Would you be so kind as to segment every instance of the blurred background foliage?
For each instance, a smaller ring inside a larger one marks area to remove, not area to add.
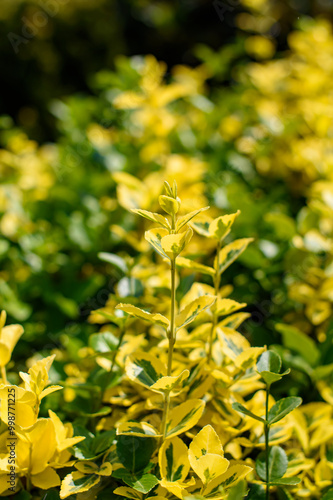
[[[235,0],[149,1],[77,0],[2,0],[0,8],[2,79],[0,133],[0,232],[0,306],[8,311],[11,320],[24,323],[26,333],[16,351],[17,359],[25,358],[27,349],[46,352],[65,344],[70,353],[87,344],[87,336],[96,329],[86,322],[90,311],[103,306],[121,276],[117,268],[98,259],[98,252],[126,253],[137,257],[144,248],[138,244],[145,228],[127,210],[136,207],[150,210],[164,179],[177,180],[183,201],[192,209],[206,201],[225,213],[243,211],[234,226],[233,237],[252,236],[256,239],[239,261],[225,273],[225,283],[233,283],[232,297],[247,304],[252,315],[242,330],[254,345],[275,344],[287,365],[297,369],[291,382],[304,394],[310,388],[309,373],[325,401],[333,402],[330,380],[333,370],[332,360],[333,246],[332,83],[333,67],[332,1]],[[130,294],[123,281],[122,297]]]

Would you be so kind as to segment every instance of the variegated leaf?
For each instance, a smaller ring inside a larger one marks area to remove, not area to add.
[[[154,314],[139,308],[131,304],[123,304],[121,303],[116,306],[116,309],[119,309],[137,318],[151,322],[155,324],[159,324],[165,328],[168,328],[169,324],[169,320],[164,316],[158,313]]]
[[[175,234],[171,234],[164,236],[161,240],[161,245],[164,253],[171,259],[173,259],[178,256],[189,242],[192,236],[193,232],[191,228],[188,228],[187,230],[181,233]]]
[[[162,435],[150,424],[145,422],[135,422],[129,421],[131,422],[124,422],[119,425],[117,429],[117,435],[128,435],[141,437],[148,438],[156,438]]]
[[[166,427],[166,437],[169,438],[176,436],[183,433],[187,431],[196,425],[200,419],[204,410],[205,405],[204,401],[197,399],[191,399],[176,407],[170,411]]]
[[[203,207],[205,208],[198,209],[187,214],[183,216],[178,218],[176,226],[177,233],[181,229],[188,223],[196,216],[200,213],[209,209],[211,207]]]
[[[66,498],[72,495],[77,495],[78,493],[82,493],[88,491],[100,482],[100,476],[93,474],[89,475],[85,475],[78,471],[76,471],[66,475],[61,484],[60,497],[62,499]]]
[[[210,224],[208,229],[210,236],[218,240],[221,240],[226,237],[229,233],[231,227],[236,219],[240,213],[238,210],[236,213],[228,215],[221,216],[213,220]]]
[[[160,378],[156,383],[151,386],[150,387],[151,390],[161,393],[165,393],[170,392],[178,387],[179,388],[184,380],[188,377],[190,373],[189,370],[184,370],[180,375],[176,376],[165,376]]]
[[[216,314],[219,316],[224,316],[232,313],[244,307],[246,307],[247,303],[238,303],[238,302],[231,299],[225,298],[223,299],[218,299],[215,306],[216,310]]]
[[[190,303],[184,307],[176,317],[176,324],[177,330],[187,325],[193,321],[200,313],[209,307],[212,306],[215,301],[215,297],[210,295],[203,295]]]
[[[212,481],[204,488],[202,492],[206,499],[221,499],[221,492],[224,492],[228,489],[233,486],[241,480],[254,469],[250,467],[242,464],[238,464],[232,466],[223,474],[217,477]]]
[[[163,238],[169,234],[169,231],[163,228],[155,228],[145,232],[145,238],[162,257],[167,258],[168,258],[162,247],[161,242],[162,238]]]
[[[157,213],[153,213],[145,210],[139,209],[132,209],[131,211],[134,213],[139,215],[153,222],[155,222],[163,226],[164,228],[169,229],[170,225],[167,219],[163,216]]]
[[[219,260],[219,273],[223,273],[246,249],[249,244],[253,241],[253,238],[245,238],[241,239],[238,239],[227,245],[221,249],[218,256]],[[215,263],[214,267],[216,268],[216,257],[215,259]]]
[[[173,482],[184,482],[190,469],[190,463],[188,457],[188,448],[181,439],[177,437],[173,437],[172,439],[167,439],[160,448],[159,455],[159,463],[161,476],[168,481]]]
[[[212,276],[214,276],[215,272],[213,268],[196,262],[184,257],[178,257],[176,261],[176,265],[186,269],[190,269],[194,272],[205,274]]]
[[[127,376],[133,381],[147,388],[149,388],[165,375],[166,371],[164,366],[159,359],[148,353],[140,352],[129,356],[126,361],[125,368]]]

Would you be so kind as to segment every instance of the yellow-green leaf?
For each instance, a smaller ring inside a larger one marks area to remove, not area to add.
[[[167,219],[163,216],[157,213],[153,213],[145,210],[139,209],[132,209],[131,211],[134,213],[139,215],[153,222],[155,222],[163,226],[164,228],[169,229],[170,225]]]
[[[209,307],[212,306],[215,301],[215,297],[211,295],[204,295],[194,300],[185,306],[176,317],[176,324],[177,330],[187,325],[193,321],[200,313]]]
[[[125,368],[127,376],[133,381],[147,388],[149,388],[157,382],[161,378],[166,374],[165,366],[163,364],[159,359],[148,353],[143,352],[139,352],[131,355],[127,358]]]
[[[191,212],[183,216],[178,218],[176,226],[177,233],[180,229],[189,222],[197,215],[202,212],[207,210],[211,207],[205,207]]]
[[[219,475],[223,474],[227,469],[229,465],[229,461],[223,457],[223,449],[219,438],[212,426],[207,425],[199,432],[192,442],[189,449],[189,460],[192,468],[202,481],[205,484],[212,480]]]
[[[229,461],[225,458],[219,455],[208,453],[197,460],[193,460],[190,462],[192,468],[202,481],[205,484],[209,483],[218,476],[223,474],[227,469],[229,465]]]
[[[151,390],[162,393],[166,393],[171,391],[181,386],[182,382],[187,378],[188,378],[190,373],[189,370],[184,370],[180,375],[176,376],[165,376],[160,378],[156,383],[151,386],[150,387]]]
[[[237,329],[245,320],[251,316],[251,314],[250,313],[240,312],[241,313],[236,313],[229,316],[221,321],[220,321],[218,326],[222,327],[223,326],[233,329]]]
[[[216,314],[219,316],[224,316],[232,313],[244,307],[246,307],[247,303],[239,303],[231,299],[223,298],[225,299],[218,299],[216,303]]]
[[[188,228],[187,230],[181,233],[175,234],[171,234],[164,236],[161,240],[161,245],[164,252],[170,259],[172,259],[178,256],[189,242],[192,236],[193,232],[191,228]]]
[[[161,243],[162,238],[163,238],[169,234],[168,230],[167,230],[163,228],[155,228],[145,232],[145,238],[162,257],[167,258],[169,258],[168,257],[162,248]]]
[[[226,490],[233,486],[237,483],[253,470],[251,467],[242,464],[238,464],[232,466],[223,474],[219,476],[214,479],[204,488],[202,493],[206,499],[221,499],[221,492]]]
[[[220,455],[223,456],[223,450],[221,442],[214,428],[210,425],[206,425],[193,439],[189,448],[189,456],[196,460],[207,453]]]
[[[221,216],[213,220],[210,224],[208,229],[210,236],[218,240],[221,240],[226,237],[229,233],[231,227],[236,219],[240,213],[240,211],[235,212],[237,213]]]
[[[100,477],[97,475],[85,475],[78,471],[76,471],[67,475],[63,480],[61,485],[60,496],[61,500],[71,495],[74,495],[88,491],[100,482]]]
[[[198,272],[204,274],[211,275],[209,276],[214,276],[215,272],[215,270],[211,267],[198,263],[187,258],[179,256],[176,261],[176,265],[186,269],[190,269],[194,272]]]
[[[188,448],[181,439],[177,437],[173,437],[172,439],[167,439],[160,448],[159,455],[159,463],[161,476],[168,481],[173,482],[184,482],[190,469],[190,463],[188,457]]]
[[[144,422],[124,422],[119,425],[117,429],[117,435],[128,435],[149,438],[156,437],[160,437],[161,435],[151,424]]]
[[[142,500],[143,496],[142,494],[132,488],[125,486],[126,487],[122,487],[124,486],[116,488],[113,492],[113,494],[123,496],[128,499],[137,500]]]
[[[123,304],[121,303],[116,306],[116,309],[119,309],[137,318],[151,322],[155,324],[158,324],[168,329],[169,324],[169,320],[164,316],[158,313],[154,314],[139,308],[131,304]]]
[[[169,438],[176,436],[183,433],[187,431],[196,425],[200,419],[204,410],[205,402],[201,400],[197,399],[191,399],[176,407],[170,411],[166,427],[166,437]]]
[[[219,253],[219,273],[223,272],[245,251],[247,247],[253,240],[253,238],[244,238],[236,240],[222,248]],[[215,259],[215,268],[216,266],[216,257]]]
[[[241,369],[245,371],[249,368],[255,364],[258,358],[265,350],[265,348],[264,348],[255,347],[244,350],[241,354],[238,355],[234,361],[236,366]]]
[[[170,215],[174,215],[178,212],[180,207],[180,203],[179,199],[176,199],[166,195],[160,195],[159,198],[159,203],[161,207],[164,211]]]

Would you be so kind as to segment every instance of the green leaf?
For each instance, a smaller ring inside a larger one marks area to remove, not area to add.
[[[333,372],[333,363],[330,364],[321,366],[320,366],[316,368],[313,370],[311,375],[312,379],[316,381],[319,380],[329,377]]]
[[[270,482],[274,480],[282,478],[285,473],[287,469],[288,464],[288,460],[287,456],[285,452],[281,447],[277,446],[272,446],[269,451],[269,474]],[[265,450],[259,454],[256,460],[256,470],[260,478],[264,481],[266,481],[266,455]]]
[[[243,499],[247,490],[246,483],[245,481],[240,481],[240,482],[231,488],[230,489],[228,495],[227,500],[238,500]]]
[[[233,403],[232,406],[233,409],[246,415],[263,423],[265,423],[265,419],[262,418],[254,414],[250,411],[245,408],[244,406],[239,403]]]
[[[290,478],[282,478],[271,481],[269,484],[273,486],[276,485],[280,486],[295,485],[299,484],[301,481],[301,479],[300,478],[292,477]]]
[[[282,399],[272,406],[269,412],[268,417],[268,421],[270,425],[277,422],[283,418],[292,411],[296,408],[301,405],[302,399],[298,397],[288,397]]]
[[[269,372],[278,374],[280,371],[282,363],[280,356],[276,353],[274,351],[268,350],[263,353],[260,357],[257,364],[257,371],[260,373],[266,371],[264,372]]]
[[[118,346],[119,340],[118,338],[114,336],[111,332],[105,332],[101,333],[92,334],[89,338],[89,346],[96,352],[103,353],[114,352]]]
[[[267,371],[262,371],[260,374],[262,378],[269,387],[272,383],[273,383],[282,379],[282,374],[279,374]],[[290,373],[290,368],[286,373],[284,374]]]
[[[287,348],[297,352],[303,357],[305,361],[313,367],[317,365],[320,357],[320,353],[313,339],[301,331],[297,328],[293,326],[282,324],[277,324],[276,328],[282,335],[283,339],[283,343]]]
[[[126,261],[118,255],[111,253],[104,252],[100,252],[99,254],[98,252],[98,258],[113,265],[124,274],[127,274],[129,270]]]
[[[266,491],[265,487],[261,485],[253,484],[251,487],[249,492],[245,500],[266,500]]]
[[[146,494],[154,488],[159,482],[156,476],[152,474],[132,474],[126,469],[119,468],[115,470],[112,474],[112,476],[123,481],[123,482],[137,491]]]
[[[73,455],[77,458],[81,460],[89,460],[97,458],[105,452],[112,444],[115,438],[115,430],[106,431],[96,436],[91,433],[87,432],[84,428],[78,427],[75,430],[75,435],[87,436],[86,439],[76,444],[73,448]]]
[[[333,488],[332,488],[326,492],[322,499],[323,500],[333,500]]]
[[[155,439],[147,439],[135,436],[121,435],[117,437],[117,453],[120,463],[131,472],[135,473],[140,471],[147,466],[155,449]]]

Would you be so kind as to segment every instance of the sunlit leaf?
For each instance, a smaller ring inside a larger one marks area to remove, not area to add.
[[[167,254],[164,251],[161,244],[161,239],[168,235],[169,235],[169,231],[163,228],[155,228],[145,232],[145,238],[162,257],[167,258],[168,258]]]
[[[207,210],[211,207],[203,207],[205,208],[198,209],[187,214],[178,218],[176,226],[177,233],[178,232],[189,222],[197,215],[202,212]]]
[[[187,258],[179,256],[176,261],[176,265],[186,269],[190,269],[194,272],[205,274],[212,276],[214,276],[215,272],[215,270],[211,267],[198,263]]]
[[[218,258],[219,258],[219,272],[222,273],[245,251],[247,247],[253,240],[253,238],[245,238],[241,239],[238,239],[227,245],[220,250]]]
[[[221,499],[221,491],[229,489],[241,480],[248,474],[252,471],[252,468],[248,466],[239,464],[229,467],[225,473],[219,476],[214,479],[203,489],[202,493],[206,499]]]
[[[187,431],[196,425],[200,419],[204,410],[205,405],[204,401],[197,399],[191,399],[176,407],[170,411],[166,427],[166,436],[169,438],[176,436],[183,433]]]
[[[165,367],[159,359],[148,353],[143,352],[139,352],[131,355],[127,358],[125,367],[127,376],[133,381],[145,387],[149,388],[155,384],[161,378],[165,375]]]
[[[210,236],[215,238],[218,240],[222,240],[230,231],[230,229],[236,219],[240,213],[238,210],[236,213],[228,215],[221,216],[213,220],[210,224],[208,229]]]
[[[188,228],[187,230],[181,233],[175,234],[171,234],[164,236],[161,240],[161,244],[163,252],[171,259],[173,259],[180,254],[189,242],[192,236],[193,232],[191,228]]]
[[[116,308],[121,310],[137,318],[151,322],[155,324],[158,324],[168,329],[169,324],[169,320],[164,316],[160,314],[154,314],[139,308],[131,304],[121,304],[121,303],[116,306]]]
[[[160,437],[161,435],[151,424],[144,422],[134,422],[130,421],[128,422],[124,422],[120,424],[117,428],[117,435],[129,435],[141,437],[151,438]]]
[[[212,306],[215,301],[215,297],[210,295],[205,295],[196,299],[190,303],[185,306],[176,317],[176,327],[179,329],[189,324],[203,311],[209,307]]]

